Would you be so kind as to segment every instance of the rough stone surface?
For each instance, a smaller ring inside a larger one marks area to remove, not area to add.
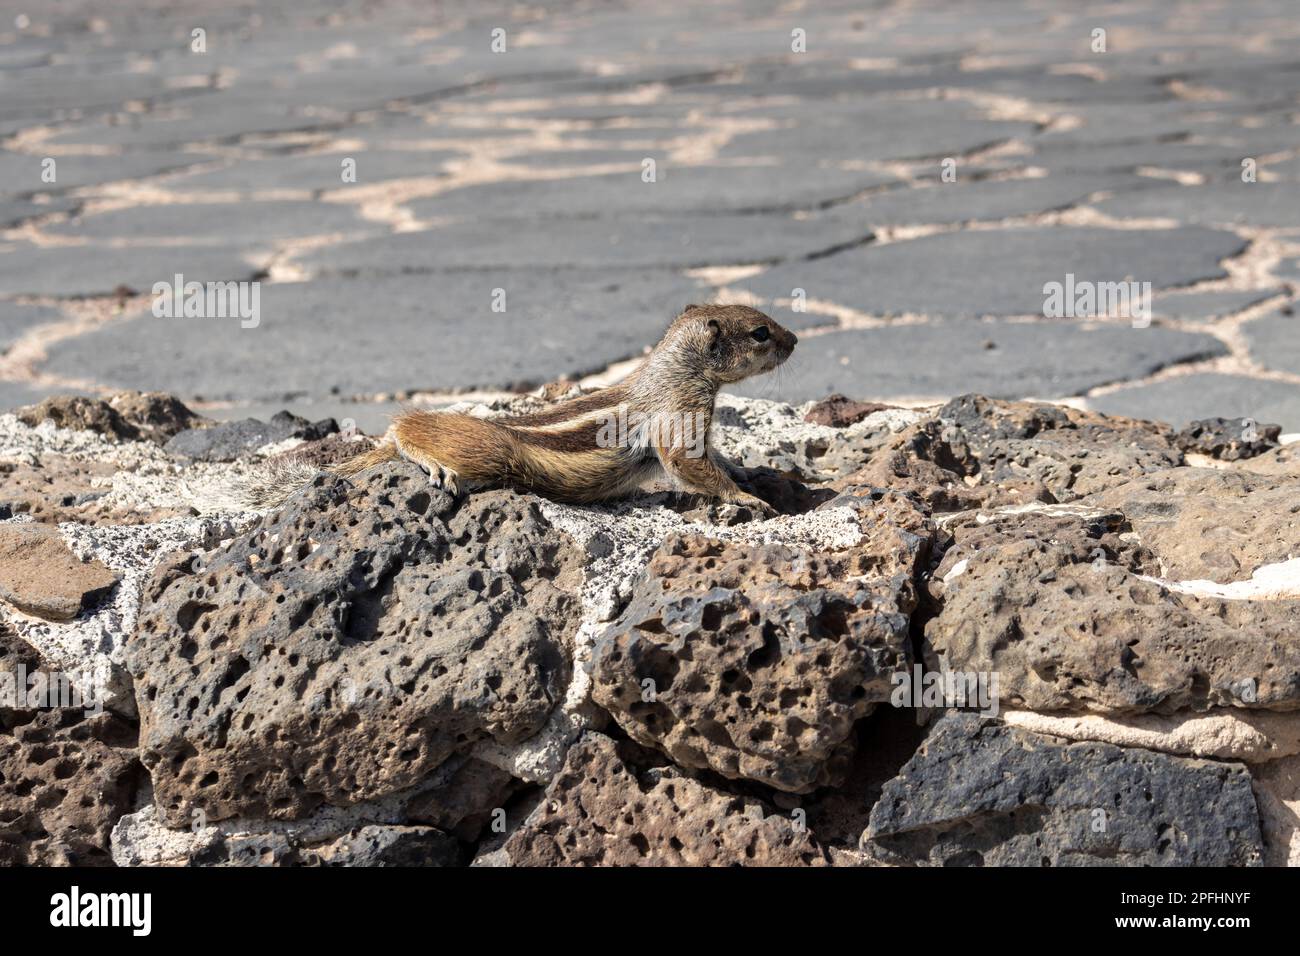
[[[830,427],[842,428],[860,422],[870,414],[892,407],[878,403],[867,403],[855,401],[839,394],[835,394],[814,404],[804,416],[805,422]]]
[[[1257,456],[1276,446],[1281,430],[1279,425],[1258,423],[1251,419],[1235,419],[1215,418],[1192,423],[1176,435],[1175,441],[1184,452],[1204,454],[1221,461],[1236,461]]]
[[[503,846],[503,862],[514,866],[596,865],[613,866],[638,865],[705,866],[709,865],[814,866],[829,863],[828,855],[805,829],[800,831],[791,817],[776,812],[756,800],[740,798],[693,779],[672,767],[649,761],[629,745],[590,731],[570,749],[565,764],[534,811]]]
[[[138,632],[126,650],[141,715],[141,751],[165,819],[178,825],[197,807],[212,820],[239,814],[291,819],[325,803],[345,805],[408,787],[451,756],[483,740],[518,742],[540,729],[569,676],[564,644],[576,620],[571,591],[577,555],[538,513],[536,504],[507,492],[478,496],[458,507],[413,465],[371,471],[355,485],[323,477],[280,512],[267,518],[196,571],[187,559],[163,564],[147,589]]]
[[[888,785],[863,836],[887,862],[909,865],[1122,866],[1236,866],[1260,864],[1264,850],[1250,777],[1241,765],[1198,761],[1093,743],[1066,744],[981,720],[973,714],[953,714],[939,720],[917,754]]]
[[[1177,580],[1207,580],[1221,583],[1248,580],[1261,566],[1279,564],[1300,555],[1300,475],[1263,476],[1246,472],[1187,468],[1170,470],[1113,487],[1086,499],[1086,503],[1120,510],[1143,545],[1157,556],[1162,576]]]
[[[1085,710],[1115,714],[1231,706],[1292,710],[1300,706],[1300,594],[1256,601],[1219,597],[1162,579],[1159,557],[1143,545],[1122,511],[1078,504],[959,514],[944,526],[953,539],[931,576],[928,591],[939,612],[925,624],[925,658],[931,669],[938,669],[940,656],[953,671],[998,673],[1000,697],[1007,706],[1044,711]]]
[[[712,770],[730,778],[755,780],[786,791],[803,792],[838,780],[850,755],[852,725],[891,693],[890,675],[911,666],[908,625],[915,599],[911,580],[928,544],[928,531],[915,507],[903,499],[887,498],[877,503],[862,502],[860,517],[867,538],[857,546],[839,553],[808,553],[789,548],[743,546],[700,538],[670,537],[652,559],[634,588],[631,604],[598,640],[592,656],[593,696],[637,742],[661,748],[680,766]]]
[[[1300,866],[1300,759],[1295,756],[1267,764],[1253,771],[1253,782],[1265,843],[1265,864],[1269,866]]]
[[[118,581],[117,576],[99,560],[81,561],[65,544],[56,529],[44,524],[8,522],[0,525],[0,598],[24,613],[55,621],[70,620],[106,597]]]
[[[413,788],[343,808],[325,805],[298,819],[284,820],[242,817],[213,821],[196,811],[187,826],[174,829],[166,827],[153,803],[118,820],[112,834],[112,858],[118,866],[299,865],[371,865],[403,858],[410,865],[453,865],[464,862],[464,845],[477,839],[483,826],[497,808],[503,808],[515,784],[509,774],[472,758],[452,757]]]
[[[135,728],[127,721],[109,712],[96,712],[83,702],[57,697],[57,673],[45,668],[36,653],[0,622],[0,863],[7,865],[56,865],[97,866],[109,864],[109,832],[119,817],[130,810],[143,775],[135,754]]]
[[[92,514],[107,493],[104,483],[110,481],[119,468],[111,462],[82,462],[60,455],[48,454],[33,462],[0,461],[0,473],[4,478],[3,490],[0,494],[0,510],[5,516],[26,515],[43,522],[78,520],[93,523],[95,519]]]
[[[283,410],[274,416],[267,422],[247,419],[185,430],[176,434],[167,441],[164,447],[171,454],[202,461],[229,461],[248,456],[259,449],[291,439],[318,440],[338,430],[337,424],[332,418],[312,423]]]
[[[714,427],[718,450],[748,468],[742,482],[784,512],[770,521],[652,488],[617,505],[577,509],[498,490],[452,502],[411,465],[385,466],[348,483],[321,474],[278,513],[222,513],[216,491],[249,478],[257,461],[204,462],[114,432],[103,407],[33,424],[0,416],[0,446],[15,476],[55,478],[100,496],[77,506],[24,491],[77,558],[97,558],[122,579],[107,601],[67,623],[11,615],[23,646],[103,695],[107,718],[130,734],[131,801],[109,804],[85,850],[71,853],[27,820],[14,859],[111,858],[120,865],[438,865],[563,862],[839,864],[1039,861],[1030,843],[1056,864],[1105,859],[1110,846],[1074,845],[1073,810],[1040,811],[1026,801],[1009,836],[992,810],[965,836],[929,844],[912,822],[859,846],[859,837],[891,801],[924,732],[913,709],[891,707],[896,673],[914,664],[996,675],[999,708],[1033,747],[1114,747],[1117,767],[1157,759],[1178,806],[1201,799],[1203,776],[1184,772],[1191,756],[1237,778],[1234,759],[1250,765],[1269,862],[1292,855],[1294,788],[1280,767],[1300,751],[1300,574],[1293,508],[1300,467],[1293,444],[1232,460],[1185,448],[1168,426],[1054,406],[965,396],[938,407],[877,409],[840,426],[806,420],[816,409],[724,396]],[[266,451],[326,467],[370,442],[349,431]],[[1168,851],[1137,849],[1129,861],[1221,859],[1220,845],[1173,821]],[[523,398],[464,408],[480,415],[540,407],[545,399]],[[1123,854],[1146,838],[1141,816],[1126,813]],[[137,524],[143,515],[192,507],[213,513]],[[1245,832],[1260,823],[1244,810],[1215,812]],[[152,789],[134,796],[145,771]]]
[[[952,400],[930,417],[897,434],[860,469],[840,478],[836,486],[846,488],[861,484],[910,490],[939,510],[953,510],[975,506],[1070,502],[1135,476],[1183,464],[1170,430],[1156,423],[1110,418],[1055,405],[991,401],[983,396],[967,395]]]
[[[56,396],[34,405],[16,409],[14,413],[20,421],[33,427],[48,419],[58,428],[94,431],[107,437],[130,441],[147,440],[160,444],[182,431],[203,426],[209,423],[208,419],[196,414],[173,396],[168,393],[125,391],[104,400],[78,396]]]

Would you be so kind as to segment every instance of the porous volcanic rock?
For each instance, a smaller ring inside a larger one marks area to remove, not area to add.
[[[168,860],[169,864],[207,867],[396,866],[455,866],[461,863],[464,852],[456,839],[432,827],[396,825],[366,825],[345,835],[323,843],[306,845],[283,833],[240,832],[212,842],[188,858]]]
[[[108,489],[105,485],[118,470],[118,466],[110,462],[77,461],[68,457],[51,453],[31,462],[0,461],[0,476],[3,480],[3,487],[0,491],[0,508],[8,513],[3,516],[28,515],[38,521],[55,523],[72,520],[88,521],[97,501],[107,495]]]
[[[1134,477],[1185,463],[1168,426],[1046,404],[1000,401],[967,394],[948,402],[935,415],[901,432],[871,457],[862,468],[838,480],[836,487],[864,485],[910,491],[940,511],[1039,501],[1050,503],[1068,502]]]
[[[429,866],[448,867],[461,865],[464,853],[459,843],[451,836],[431,827],[413,826],[382,826],[372,825],[360,829],[329,844],[314,848],[307,859],[310,864],[329,866],[367,867],[386,866]]]
[[[1300,557],[1300,475],[1266,475],[1217,469],[1177,468],[1130,481],[1092,496],[1080,503],[1121,510],[1143,544],[1157,555],[1163,576],[1175,580],[1198,579],[1224,583],[1249,579],[1258,568]]]
[[[1189,592],[1160,579],[1159,559],[1141,544],[1122,512],[1074,504],[956,515],[943,526],[952,539],[928,583],[928,596],[937,610],[924,626],[924,652],[928,666],[938,667],[940,656],[952,671],[996,673],[1003,705],[1022,709],[1131,713],[1230,706],[1291,710],[1300,707],[1300,599],[1243,600],[1226,599]]]
[[[112,439],[127,441],[146,441],[162,444],[181,431],[210,424],[210,420],[195,413],[173,395],[160,392],[123,391],[106,400],[72,395],[53,396],[39,403],[15,410],[15,415],[25,424],[35,427],[45,420],[51,420],[57,427],[74,430],[91,430]]]
[[[342,433],[332,433],[318,439],[308,441],[290,450],[271,457],[268,461],[308,465],[324,470],[375,447],[375,440],[361,435],[346,435]]]
[[[841,428],[857,423],[873,413],[895,407],[884,403],[855,401],[841,394],[836,393],[812,405],[804,416],[804,421],[823,426]]]
[[[416,467],[405,463],[369,471],[351,483],[322,474],[280,511],[263,519],[198,569],[184,556],[162,563],[146,590],[139,625],[126,650],[140,709],[142,758],[152,775],[160,814],[176,826],[198,808],[214,821],[236,814],[284,819],[302,816],[323,803],[346,805],[411,786],[453,754],[486,740],[509,744],[527,738],[541,727],[570,678],[565,642],[575,629],[579,554],[542,516],[534,499],[503,491],[474,495],[457,505]]]
[[[561,772],[554,778],[538,806],[502,846],[501,862],[519,866],[587,865],[619,866],[636,865],[702,866],[723,865],[786,866],[828,865],[830,857],[796,816],[778,814],[755,799],[741,797],[712,788],[669,765],[660,765],[633,743],[620,743],[590,730],[569,751]]]
[[[925,411],[887,407],[840,428],[807,421],[805,413],[790,405],[759,399],[743,399],[723,393],[719,398],[714,420],[713,443],[728,461],[746,468],[771,470],[785,477],[814,482],[826,482],[855,471],[881,449],[890,446],[899,432],[930,417]]]
[[[388,838],[399,835],[410,850],[419,849],[404,838],[414,835],[417,844],[455,847],[459,858],[459,844],[477,841],[483,826],[502,808],[517,785],[510,775],[473,757],[454,755],[413,787],[346,807],[324,805],[303,817],[291,820],[239,817],[210,822],[202,812],[193,813],[188,827],[168,829],[160,818],[157,805],[151,804],[120,819],[112,831],[112,857],[119,866],[276,865],[309,865],[326,859],[333,864],[362,865],[346,846],[357,833],[370,833],[380,848],[392,846]]]
[[[675,534],[659,548],[635,584],[629,605],[598,639],[592,655],[593,696],[635,741],[664,750],[679,766],[712,770],[730,778],[755,780],[786,791],[804,792],[836,781],[852,753],[854,723],[890,694],[892,673],[910,667],[909,620],[915,604],[914,572],[925,555],[930,533],[915,504],[900,496],[887,494],[880,499],[838,499],[839,505],[856,508],[864,537],[857,545],[838,551],[815,552],[772,544],[756,545]]]
[[[108,712],[95,712],[80,700],[60,697],[57,677],[44,667],[34,651],[0,622],[0,865],[109,865],[109,835],[116,820],[130,810],[144,773],[134,753],[135,728],[120,717]]]
[[[1234,461],[1255,457],[1276,447],[1282,428],[1275,424],[1259,424],[1250,419],[1214,418],[1192,422],[1175,436],[1178,447],[1185,452],[1205,454],[1217,460]]]
[[[118,581],[117,576],[99,560],[81,561],[65,544],[57,528],[36,522],[9,522],[0,525],[0,598],[22,611],[48,620],[68,621],[107,595]]]
[[[324,419],[315,423],[282,410],[266,422],[250,418],[182,431],[170,438],[163,447],[168,453],[190,460],[213,462],[227,462],[246,457],[266,446],[292,439],[315,441],[338,431],[338,424],[332,419]]]
[[[1070,743],[985,721],[972,714],[952,712],[944,716],[897,777],[885,785],[881,799],[873,809],[863,842],[886,862],[905,865],[1004,865],[1241,866],[1261,863],[1263,845],[1250,776],[1242,765],[1197,760],[1097,743]]]

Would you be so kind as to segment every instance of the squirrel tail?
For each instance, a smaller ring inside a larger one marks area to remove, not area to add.
[[[242,489],[241,502],[249,510],[263,510],[281,505],[322,470],[348,479],[366,469],[400,457],[393,443],[385,443],[324,470],[310,463],[289,457],[269,462],[255,479]]]

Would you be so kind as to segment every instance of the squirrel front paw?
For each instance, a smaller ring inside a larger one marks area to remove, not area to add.
[[[752,494],[742,493],[730,499],[728,503],[749,509],[758,518],[765,519],[776,517],[778,513],[768,502]]]

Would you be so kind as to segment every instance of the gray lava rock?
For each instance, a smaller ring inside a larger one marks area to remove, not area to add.
[[[0,701],[0,840],[0,865],[53,865],[110,866],[109,837],[114,821],[130,810],[144,774],[134,752],[135,730],[125,719],[108,712],[92,713],[83,702],[73,706],[46,706],[50,701],[29,696],[43,686],[58,690],[58,675],[46,669],[33,649],[0,624],[0,685],[5,689]]]
[[[353,484],[323,475],[278,513],[264,519],[197,570],[190,558],[179,555],[163,563],[146,589],[139,625],[125,650],[140,708],[142,759],[152,774],[159,812],[169,825],[180,825],[198,808],[212,821],[239,814],[292,820],[325,803],[343,806],[412,786],[453,755],[487,739],[509,746],[539,731],[570,678],[565,643],[575,628],[579,555],[542,517],[534,501],[507,491],[477,495],[457,506],[414,466],[406,464],[368,471]]]
[[[1249,774],[1242,765],[1195,760],[1098,743],[1069,743],[984,721],[972,714],[951,713],[937,723],[919,751],[894,780],[886,784],[863,836],[866,847],[893,864],[949,866],[1258,866],[1263,850],[1259,820]]]
[[[326,419],[313,423],[282,410],[265,423],[251,418],[237,421],[225,422],[208,427],[188,429],[172,437],[164,447],[170,453],[191,459],[205,461],[233,461],[249,455],[264,446],[294,438],[310,441],[318,440],[339,430],[334,419]]]
[[[803,792],[837,781],[853,752],[853,724],[890,695],[892,673],[910,667],[909,620],[915,602],[913,572],[925,553],[930,535],[916,507],[905,499],[893,495],[879,504],[857,499],[865,540],[840,552],[810,553],[782,546],[728,543],[697,536],[668,538],[636,582],[628,608],[598,640],[592,656],[593,696],[635,741],[662,749],[680,766],[713,770],[728,778],[755,780],[786,791]]]
[[[1270,475],[1206,468],[1177,468],[1134,479],[1084,499],[1081,503],[1120,510],[1144,545],[1156,555],[1164,576],[1174,580],[1209,580],[1222,583],[1247,580],[1263,565],[1280,563],[1300,554],[1300,471]]]
[[[1231,419],[1221,417],[1195,421],[1174,436],[1178,447],[1185,452],[1194,452],[1208,455],[1218,460],[1233,461],[1255,457],[1277,446],[1282,427],[1275,424],[1259,424],[1250,419],[1241,418]]]
[[[551,783],[538,806],[506,842],[501,852],[502,862],[517,866],[587,865],[596,866],[656,865],[695,866],[726,865],[777,866],[814,866],[829,863],[829,855],[795,819],[772,811],[758,800],[738,797],[686,776],[671,765],[646,767],[647,755],[630,743],[619,744],[600,734],[589,731],[569,749],[564,767]]]
[[[1037,510],[958,515],[945,525],[953,540],[931,577],[927,590],[938,611],[925,625],[924,648],[927,665],[936,670],[940,655],[952,671],[997,673],[1003,706],[1046,711],[1092,711],[1120,714],[1231,706],[1289,710],[1300,708],[1300,599],[1234,600],[1183,592],[1160,580],[1160,558],[1138,542],[1122,512],[1085,506],[1082,502]]]
[[[195,413],[174,396],[160,392],[123,391],[106,400],[74,395],[51,396],[37,404],[15,409],[15,415],[25,424],[35,427],[49,419],[59,428],[94,431],[110,439],[130,441],[147,440],[160,444],[185,429],[202,428],[209,420]]]
[[[938,510],[958,510],[982,505],[1067,502],[1148,472],[1182,465],[1183,458],[1167,425],[1110,417],[1056,405],[1002,401],[966,394],[950,401],[931,419],[905,430],[869,458],[864,467],[837,481],[836,487],[867,485],[909,490]]]

